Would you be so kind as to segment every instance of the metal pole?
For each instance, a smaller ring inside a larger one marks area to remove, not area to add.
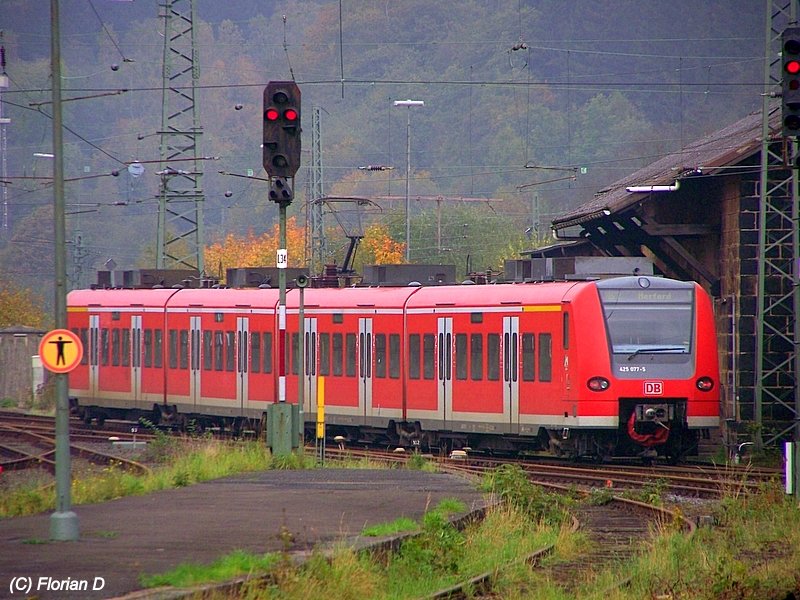
[[[410,108],[416,106],[424,106],[424,101],[420,100],[399,100],[394,102],[394,106],[402,106],[407,107],[407,151],[406,174],[405,205],[406,244],[405,255],[406,262],[410,262],[410,152],[411,147],[410,126]]]
[[[278,274],[279,284],[279,364],[279,380],[278,401],[282,403],[286,402],[286,370],[288,359],[287,346],[286,323],[286,264],[279,264]],[[282,251],[286,252],[286,241],[287,237],[286,228],[286,207],[285,203],[279,203],[279,253]],[[288,253],[285,260],[288,262]]]
[[[298,401],[301,427],[303,422],[305,395],[306,373],[310,371],[306,367],[307,355],[306,357],[305,330],[304,307],[304,288],[299,286],[299,300],[298,319],[299,345],[298,352],[300,359],[300,364],[298,380]],[[301,428],[301,437],[303,432]]]
[[[406,241],[405,256],[406,262],[410,263],[410,150],[411,146],[410,133],[410,105],[407,109],[407,155],[405,191],[405,237]]]
[[[66,328],[66,259],[64,186],[60,52],[59,11],[59,0],[51,0],[51,71],[53,107],[53,142],[54,166],[53,179],[54,201],[55,283],[55,328],[60,329]],[[56,412],[56,511],[51,515],[50,526],[51,539],[63,541],[79,540],[79,524],[77,515],[71,511],[71,478],[69,426],[68,382],[66,374],[55,374]]]

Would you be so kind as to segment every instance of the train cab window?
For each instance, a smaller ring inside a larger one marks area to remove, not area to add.
[[[268,374],[272,373],[272,332],[264,332],[262,336],[263,345],[263,373]]]
[[[522,333],[522,377],[523,381],[535,381],[535,335],[532,333]]]
[[[332,336],[332,376],[342,376],[343,372],[343,334],[339,333],[334,333]]]
[[[109,362],[109,351],[110,347],[109,338],[109,330],[105,328],[101,330],[100,337],[100,362],[101,366],[108,366]]]
[[[180,330],[180,351],[179,360],[181,369],[188,369],[189,363],[189,331],[184,329]]]
[[[467,351],[467,334],[455,334],[455,341],[456,363],[456,379],[461,380],[467,380],[467,375],[468,356]]]
[[[178,362],[178,331],[170,328],[168,335],[168,367],[176,370]]]
[[[121,366],[130,366],[130,330],[126,329],[121,331]]]
[[[232,372],[235,368],[235,351],[236,347],[235,340],[235,331],[225,331],[226,343],[226,371]]]
[[[389,339],[389,377],[397,380],[400,376],[400,334],[390,334]]]
[[[409,337],[409,379],[420,379],[420,334],[411,334]]]
[[[222,331],[214,331],[214,371],[222,371],[224,363],[224,336]]]
[[[291,346],[290,351],[291,373],[295,375],[299,373],[299,333],[291,333]]]
[[[565,312],[563,314],[563,349],[568,351],[569,347],[569,313]]]
[[[482,334],[471,334],[470,339],[470,376],[473,381],[481,381],[483,378],[483,338]]]
[[[347,333],[345,338],[346,346],[346,351],[345,355],[346,361],[346,376],[352,377],[356,375],[356,334],[352,333]]]
[[[539,334],[539,365],[540,381],[547,382],[552,381],[552,335],[548,333]]]
[[[145,329],[143,337],[144,349],[143,347],[144,355],[144,367],[152,367],[153,351],[153,329]]]
[[[385,378],[387,369],[387,359],[386,334],[374,334],[375,350],[375,376],[381,378]]]
[[[120,330],[115,328],[111,332],[111,366],[120,366]]]
[[[203,347],[202,351],[203,355],[203,370],[210,371],[213,367],[213,332],[208,330],[203,330]]]
[[[326,376],[330,374],[330,333],[319,333],[319,374],[322,376]]]
[[[435,334],[423,334],[423,378],[429,380],[435,378]]]
[[[491,381],[499,380],[500,376],[500,334],[487,334],[487,379]]]
[[[259,373],[261,364],[261,347],[260,349],[261,335],[257,332],[253,332],[250,337],[251,341],[250,346],[250,371],[253,373]]]
[[[163,368],[163,331],[157,328],[154,332],[154,356],[153,366],[156,368]]]

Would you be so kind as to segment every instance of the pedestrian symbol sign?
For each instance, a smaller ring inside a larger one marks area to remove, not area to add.
[[[42,339],[39,346],[39,355],[44,366],[53,373],[66,373],[73,370],[81,361],[83,354],[83,345],[79,337],[71,331],[66,329],[56,329],[47,333]]]

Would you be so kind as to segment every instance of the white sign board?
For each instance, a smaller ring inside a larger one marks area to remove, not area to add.
[[[287,268],[288,258],[288,254],[287,249],[277,249],[277,268],[282,269]]]

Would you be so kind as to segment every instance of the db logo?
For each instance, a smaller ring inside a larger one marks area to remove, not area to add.
[[[662,395],[663,393],[663,382],[659,381],[644,381],[644,394],[653,396]]]

